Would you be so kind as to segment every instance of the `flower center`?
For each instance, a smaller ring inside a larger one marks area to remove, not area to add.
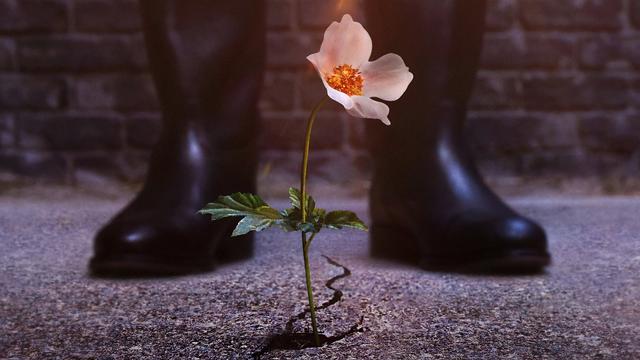
[[[363,95],[363,84],[364,80],[359,70],[352,67],[351,65],[343,64],[334,68],[332,73],[326,76],[327,83],[333,88],[350,96],[358,95],[359,96]]]

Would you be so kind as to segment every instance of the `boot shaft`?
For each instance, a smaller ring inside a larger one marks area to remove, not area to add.
[[[172,132],[195,127],[204,132],[212,143],[228,143],[226,147],[251,141],[257,125],[257,103],[262,81],[265,58],[265,26],[263,1],[189,0],[139,0],[151,73],[154,79],[164,118],[164,132]]]
[[[437,142],[460,135],[466,113],[466,106],[474,84],[482,45],[486,4],[484,0],[465,1],[461,0],[368,0],[365,5],[368,28],[375,43],[374,49],[383,52],[393,52],[401,55],[414,74],[414,80],[402,98],[391,105],[391,118],[394,122],[389,129],[370,124],[368,132],[374,143],[383,143],[393,139],[394,145],[423,146],[437,146]]]

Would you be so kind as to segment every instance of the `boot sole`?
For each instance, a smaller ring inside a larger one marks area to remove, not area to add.
[[[386,226],[377,226],[373,225],[371,230],[370,253],[372,257],[417,265],[425,270],[443,272],[501,274],[529,274],[542,272],[545,267],[551,264],[551,257],[546,251],[533,249],[487,249],[480,252],[471,253],[443,254],[421,254],[418,244],[420,240],[404,229]]]
[[[254,237],[252,233],[238,237],[223,239],[217,248],[214,256],[206,258],[165,258],[144,254],[111,254],[107,257],[94,257],[90,260],[89,268],[92,277],[114,277],[119,278],[140,277],[175,276],[209,272],[214,270],[217,265],[249,259],[253,256],[254,246]]]

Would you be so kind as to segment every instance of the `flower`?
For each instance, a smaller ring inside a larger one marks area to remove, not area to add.
[[[356,117],[378,119],[387,125],[391,125],[388,118],[389,107],[384,103],[371,99],[373,97],[388,101],[394,101],[400,98],[414,77],[399,55],[392,53],[387,54],[374,61],[369,61],[372,50],[372,40],[368,33],[360,23],[354,21],[350,15],[345,14],[339,23],[335,21],[326,29],[320,51],[307,57],[319,74],[330,98],[343,105],[349,114]]]

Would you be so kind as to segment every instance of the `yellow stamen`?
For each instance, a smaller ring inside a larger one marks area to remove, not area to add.
[[[346,64],[337,66],[333,69],[333,73],[326,76],[327,83],[333,88],[350,96],[358,95],[359,96],[363,95],[363,86],[364,80],[359,70],[354,68],[351,65]]]

